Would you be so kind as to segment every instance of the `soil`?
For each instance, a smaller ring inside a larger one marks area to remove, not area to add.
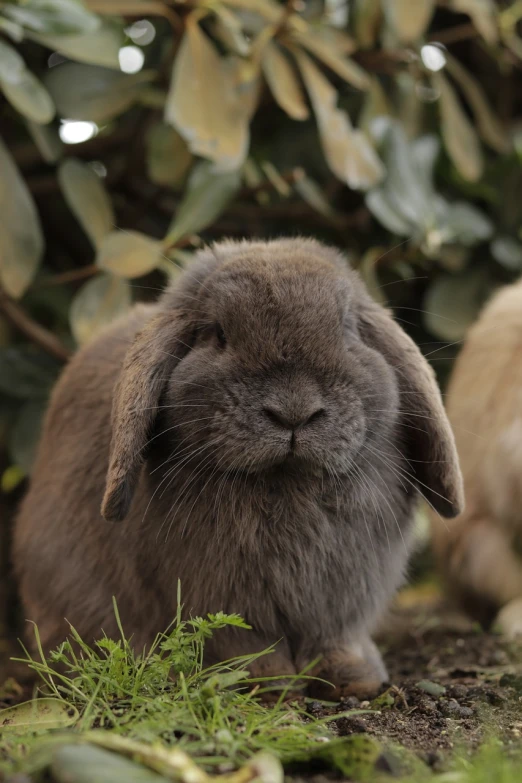
[[[383,694],[371,703],[350,698],[331,708],[315,701],[308,705],[308,710],[314,718],[354,709],[370,710],[364,714],[341,718],[332,724],[340,736],[364,735],[378,739],[384,748],[392,749],[401,746],[435,769],[441,769],[454,748],[462,748],[472,752],[490,735],[503,741],[505,747],[522,750],[522,643],[509,642],[494,634],[483,632],[468,620],[440,603],[440,599],[419,603],[418,596],[412,606],[399,606],[390,617],[380,636],[380,644],[390,674],[390,682]],[[23,689],[0,693],[0,708],[31,696]],[[393,768],[393,750],[390,763]]]
[[[369,713],[341,719],[335,723],[340,735],[364,734],[377,738],[385,748],[399,745],[413,752],[425,762],[436,769],[442,767],[445,759],[455,747],[472,751],[491,735],[500,739],[507,748],[522,749],[522,643],[509,642],[492,633],[485,633],[468,620],[437,602],[410,609],[398,609],[389,619],[388,627],[381,635],[381,646],[390,676],[390,684],[385,693],[371,703],[361,702],[354,698],[347,699],[334,709],[326,710],[318,703],[310,705],[315,717],[352,708],[369,708]]]

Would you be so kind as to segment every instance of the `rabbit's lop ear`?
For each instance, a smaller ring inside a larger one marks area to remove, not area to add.
[[[437,512],[448,518],[458,515],[462,510],[464,501],[462,480],[453,433],[445,412],[434,372],[415,344],[384,309],[373,304],[365,306],[361,316],[361,328],[363,339],[369,346],[381,353],[395,372],[399,386],[401,417],[403,424],[403,437],[411,472],[421,493]]]
[[[165,379],[175,366],[189,351],[192,331],[189,319],[180,312],[161,313],[152,318],[138,335],[127,353],[114,390],[112,413],[112,433],[108,473],[101,512],[107,521],[122,521],[128,513],[144,459],[144,452],[157,412],[160,396],[165,384]]]

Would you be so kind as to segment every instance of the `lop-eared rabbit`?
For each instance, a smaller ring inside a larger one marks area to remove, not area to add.
[[[522,281],[502,288],[485,307],[477,322],[470,330],[454,367],[447,394],[447,411],[454,430],[463,474],[466,503],[465,511],[455,519],[447,520],[437,514],[432,514],[433,539],[438,561],[453,596],[470,615],[487,627],[497,621],[500,630],[509,635],[522,634]]]
[[[412,518],[419,493],[448,517],[461,511],[461,480],[452,436],[431,369],[413,343],[382,307],[373,302],[356,274],[337,251],[310,240],[292,239],[267,242],[223,242],[201,252],[186,272],[151,306],[140,306],[79,351],[64,372],[52,395],[30,488],[15,526],[14,558],[27,618],[37,623],[45,650],[57,645],[67,633],[69,621],[87,641],[117,633],[111,597],[116,597],[123,626],[140,650],[175,617],[178,579],[186,616],[221,611],[240,614],[253,629],[223,628],[206,646],[208,663],[277,646],[250,668],[252,676],[293,676],[320,657],[313,673],[333,685],[311,681],[311,693],[332,698],[350,694],[371,695],[386,678],[386,670],[370,635],[402,580],[412,537]]]

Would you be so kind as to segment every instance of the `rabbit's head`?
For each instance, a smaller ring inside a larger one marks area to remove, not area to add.
[[[156,316],[150,320],[128,351],[115,391],[110,465],[102,512],[108,520],[125,518],[146,452],[159,424],[175,458],[199,460],[202,469],[213,471],[321,471],[339,476],[350,471],[364,448],[367,455],[390,443],[409,460],[411,480],[432,505],[447,516],[457,514],[461,505],[461,486],[453,440],[431,370],[412,342],[381,307],[372,302],[357,276],[337,252],[311,240],[282,240],[271,242],[222,243],[202,253],[181,280],[161,298]]]

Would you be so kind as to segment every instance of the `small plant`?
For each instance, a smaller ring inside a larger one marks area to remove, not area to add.
[[[380,753],[379,745],[368,737],[339,739],[327,727],[327,722],[345,716],[340,712],[319,720],[312,720],[302,703],[288,708],[289,689],[304,684],[306,673],[291,680],[269,707],[258,698],[267,689],[264,680],[250,678],[248,668],[257,657],[271,654],[272,647],[255,655],[239,657],[207,668],[203,662],[205,641],[222,628],[231,625],[248,631],[249,627],[239,616],[220,613],[183,621],[178,594],[178,614],[171,627],[157,636],[149,651],[135,652],[121,625],[116,604],[114,606],[121,637],[115,640],[104,637],[90,647],[72,627],[70,637],[47,657],[43,654],[37,627],[35,631],[39,656],[35,659],[26,650],[22,660],[40,676],[42,699],[0,712],[0,725],[7,729],[0,743],[0,766],[5,757],[4,769],[31,772],[52,766],[58,749],[72,744],[93,744],[137,759],[154,768],[174,763],[171,758],[183,759],[183,769],[192,770],[195,758],[202,774],[245,769],[243,780],[249,780],[251,760],[273,758],[273,764],[317,763],[335,768],[346,774],[372,768]],[[193,781],[188,771],[187,783]]]

